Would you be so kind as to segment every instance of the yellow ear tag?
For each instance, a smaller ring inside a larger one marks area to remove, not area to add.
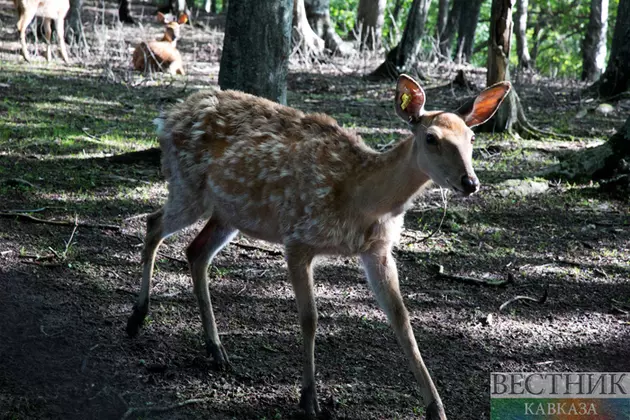
[[[407,93],[403,93],[401,96],[402,103],[401,104],[401,109],[404,110],[407,108],[410,103],[412,99],[412,97],[411,95]]]

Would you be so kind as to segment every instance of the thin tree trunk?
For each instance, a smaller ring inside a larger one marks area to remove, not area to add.
[[[307,56],[317,56],[323,52],[325,45],[324,40],[315,33],[311,27],[307,19],[304,0],[294,0],[293,11],[293,20],[292,39],[293,45],[297,47],[301,53]]]
[[[395,21],[397,21],[402,7],[403,0],[394,0],[396,1],[392,12],[392,19]]]
[[[591,5],[589,21],[582,47],[582,52],[583,64],[581,78],[589,82],[594,82],[600,77],[605,67],[606,51],[606,38],[608,18],[608,0],[591,0]]]
[[[512,15],[513,0],[493,0],[492,5],[488,53],[487,86],[503,81],[509,81],[509,58],[513,28]],[[517,129],[522,112],[518,96],[513,88],[494,116],[487,122],[479,127],[479,131],[502,132],[510,132]]]
[[[317,35],[323,39],[325,43],[325,47],[335,53],[346,55],[350,53],[352,48],[339,37],[336,33],[330,17],[330,9],[329,0],[304,0],[307,18],[310,26]]]
[[[527,27],[528,0],[516,0],[516,11],[514,25],[519,68],[527,69],[530,68],[530,64],[531,58],[529,52],[526,33]],[[602,0],[605,1],[609,0]]]
[[[475,33],[483,0],[469,0],[464,5],[460,13],[457,48],[458,58],[458,62],[470,62],[473,53]]]
[[[229,0],[223,0],[221,13],[227,13],[228,10]]]
[[[132,24],[135,23],[130,11],[130,4],[131,0],[120,0],[119,3],[119,8],[118,12],[119,16],[119,20],[124,23],[128,23]]]
[[[512,18],[512,10],[513,0],[493,0],[490,30],[490,38],[488,52],[488,60],[487,87],[499,82],[509,80],[509,58],[513,25]]]
[[[396,78],[400,73],[405,72],[413,74],[419,74],[416,68],[418,56],[421,46],[421,39],[425,30],[425,25],[431,0],[414,0],[411,6],[406,25],[400,43],[389,52],[384,62],[375,70],[370,75],[370,79]]]
[[[359,37],[360,49],[376,50],[380,48],[381,44],[381,39],[382,29],[384,22],[384,15],[386,4],[386,0],[360,0],[357,13],[355,32]]]
[[[208,13],[216,14],[217,10],[217,4],[216,0],[205,0],[204,6],[204,10]]]
[[[288,61],[291,49],[291,34],[293,7],[293,0],[281,0],[260,2],[259,0],[237,0],[230,5],[226,21],[225,35],[219,75],[219,84],[222,89],[236,89],[273,100],[286,105],[286,79],[288,71]]]
[[[612,97],[628,90],[629,86],[630,72],[630,0],[620,0],[618,5],[617,18],[614,31],[611,51],[607,67],[599,82],[599,91],[602,96],[607,97]]]
[[[446,27],[448,19],[449,0],[439,0],[437,23],[436,36],[439,43],[441,39]]]
[[[440,51],[441,55],[449,60],[452,58],[452,46],[456,31],[459,26],[459,23],[462,9],[465,7],[465,2],[469,0],[453,0],[446,27],[440,40]]]

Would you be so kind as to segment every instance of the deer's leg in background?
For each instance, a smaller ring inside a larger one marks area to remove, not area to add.
[[[52,43],[51,36],[52,36],[51,19],[49,18],[44,18],[43,21],[45,39],[47,48],[46,57],[48,62],[52,61],[51,60],[51,41]]]
[[[36,10],[21,9],[21,14],[17,26],[20,33],[20,41],[21,45],[22,55],[27,62],[31,60],[27,49],[26,42],[26,30],[31,22],[35,16]]]
[[[65,39],[64,18],[56,19],[55,24],[61,52],[64,62],[68,64],[69,60],[66,48]]]

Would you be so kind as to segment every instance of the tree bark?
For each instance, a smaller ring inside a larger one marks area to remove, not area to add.
[[[628,90],[629,86],[630,70],[630,0],[620,0],[618,5],[617,18],[614,30],[611,52],[606,70],[599,81],[599,94],[606,98],[615,96]]]
[[[216,0],[205,0],[204,6],[204,10],[208,13],[216,14],[217,10],[217,4]]]
[[[483,0],[468,0],[463,6],[460,13],[457,47],[458,60],[460,63],[465,62],[470,62],[473,53],[475,33]]]
[[[380,48],[381,44],[381,39],[382,29],[384,22],[384,15],[386,4],[386,0],[360,0],[358,8],[355,30],[359,37],[360,49],[376,50]]]
[[[582,52],[583,64],[581,78],[589,82],[595,82],[600,76],[604,69],[606,56],[606,39],[608,15],[608,0],[591,0],[590,17],[582,47]]]
[[[306,15],[305,5],[304,0],[294,0],[293,11],[292,44],[299,49],[298,51],[308,57],[320,55],[323,51],[325,47],[325,42],[319,35],[314,32],[310,25]]]
[[[438,14],[436,26],[436,37],[439,43],[441,39],[447,25],[448,19],[449,0],[439,0],[438,9]]]
[[[431,0],[414,0],[410,8],[409,14],[401,40],[398,45],[391,50],[387,55],[385,61],[375,70],[368,76],[372,79],[384,79],[397,78],[402,72],[418,75],[416,67],[418,54],[421,47],[421,39],[425,30],[425,25]]]
[[[236,89],[272,100],[286,105],[286,79],[288,71],[288,63],[291,47],[291,35],[293,0],[278,0],[261,2],[257,0],[238,0],[230,5],[227,16],[224,42],[219,74],[219,84],[222,89]]]
[[[440,54],[449,61],[452,57],[452,46],[454,37],[459,24],[462,9],[464,8],[466,0],[453,0],[450,12],[448,16],[447,24],[440,40]]]
[[[120,0],[119,3],[119,8],[118,12],[119,16],[119,20],[124,23],[128,23],[132,24],[136,22],[135,21],[131,15],[130,8],[130,4],[131,0]]]
[[[512,16],[512,8],[515,0],[492,0],[490,35],[488,51],[487,86],[503,81],[509,81],[509,59],[513,27]],[[526,121],[517,93],[512,89],[496,113],[490,120],[478,127],[478,131],[491,132],[511,132],[520,130]]]
[[[339,37],[336,33],[330,18],[330,11],[329,0],[304,0],[306,15],[310,26],[316,34],[324,40],[326,48],[330,50],[335,54],[347,55],[351,52],[352,48]]]
[[[527,22],[528,4],[529,0],[516,0],[516,11],[514,24],[518,61],[519,68],[526,69],[530,68],[530,64],[531,58],[529,52],[526,33],[527,29]],[[601,0],[605,2],[609,0]]]

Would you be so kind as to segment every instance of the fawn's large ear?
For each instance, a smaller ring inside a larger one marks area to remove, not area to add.
[[[188,20],[188,17],[186,13],[182,13],[179,17],[178,19],[178,23],[181,25],[185,24]]]
[[[424,113],[424,106],[426,97],[424,91],[418,83],[410,77],[404,74],[401,74],[398,79],[395,100],[395,105],[396,113],[404,120],[408,123],[412,123],[418,120]]]
[[[158,12],[157,14],[157,18],[158,22],[163,23],[165,22],[165,16],[162,12]]]
[[[484,123],[494,115],[511,89],[511,84],[509,81],[505,81],[494,84],[482,91],[474,101],[471,109],[467,112],[461,115],[468,127],[474,127]]]

